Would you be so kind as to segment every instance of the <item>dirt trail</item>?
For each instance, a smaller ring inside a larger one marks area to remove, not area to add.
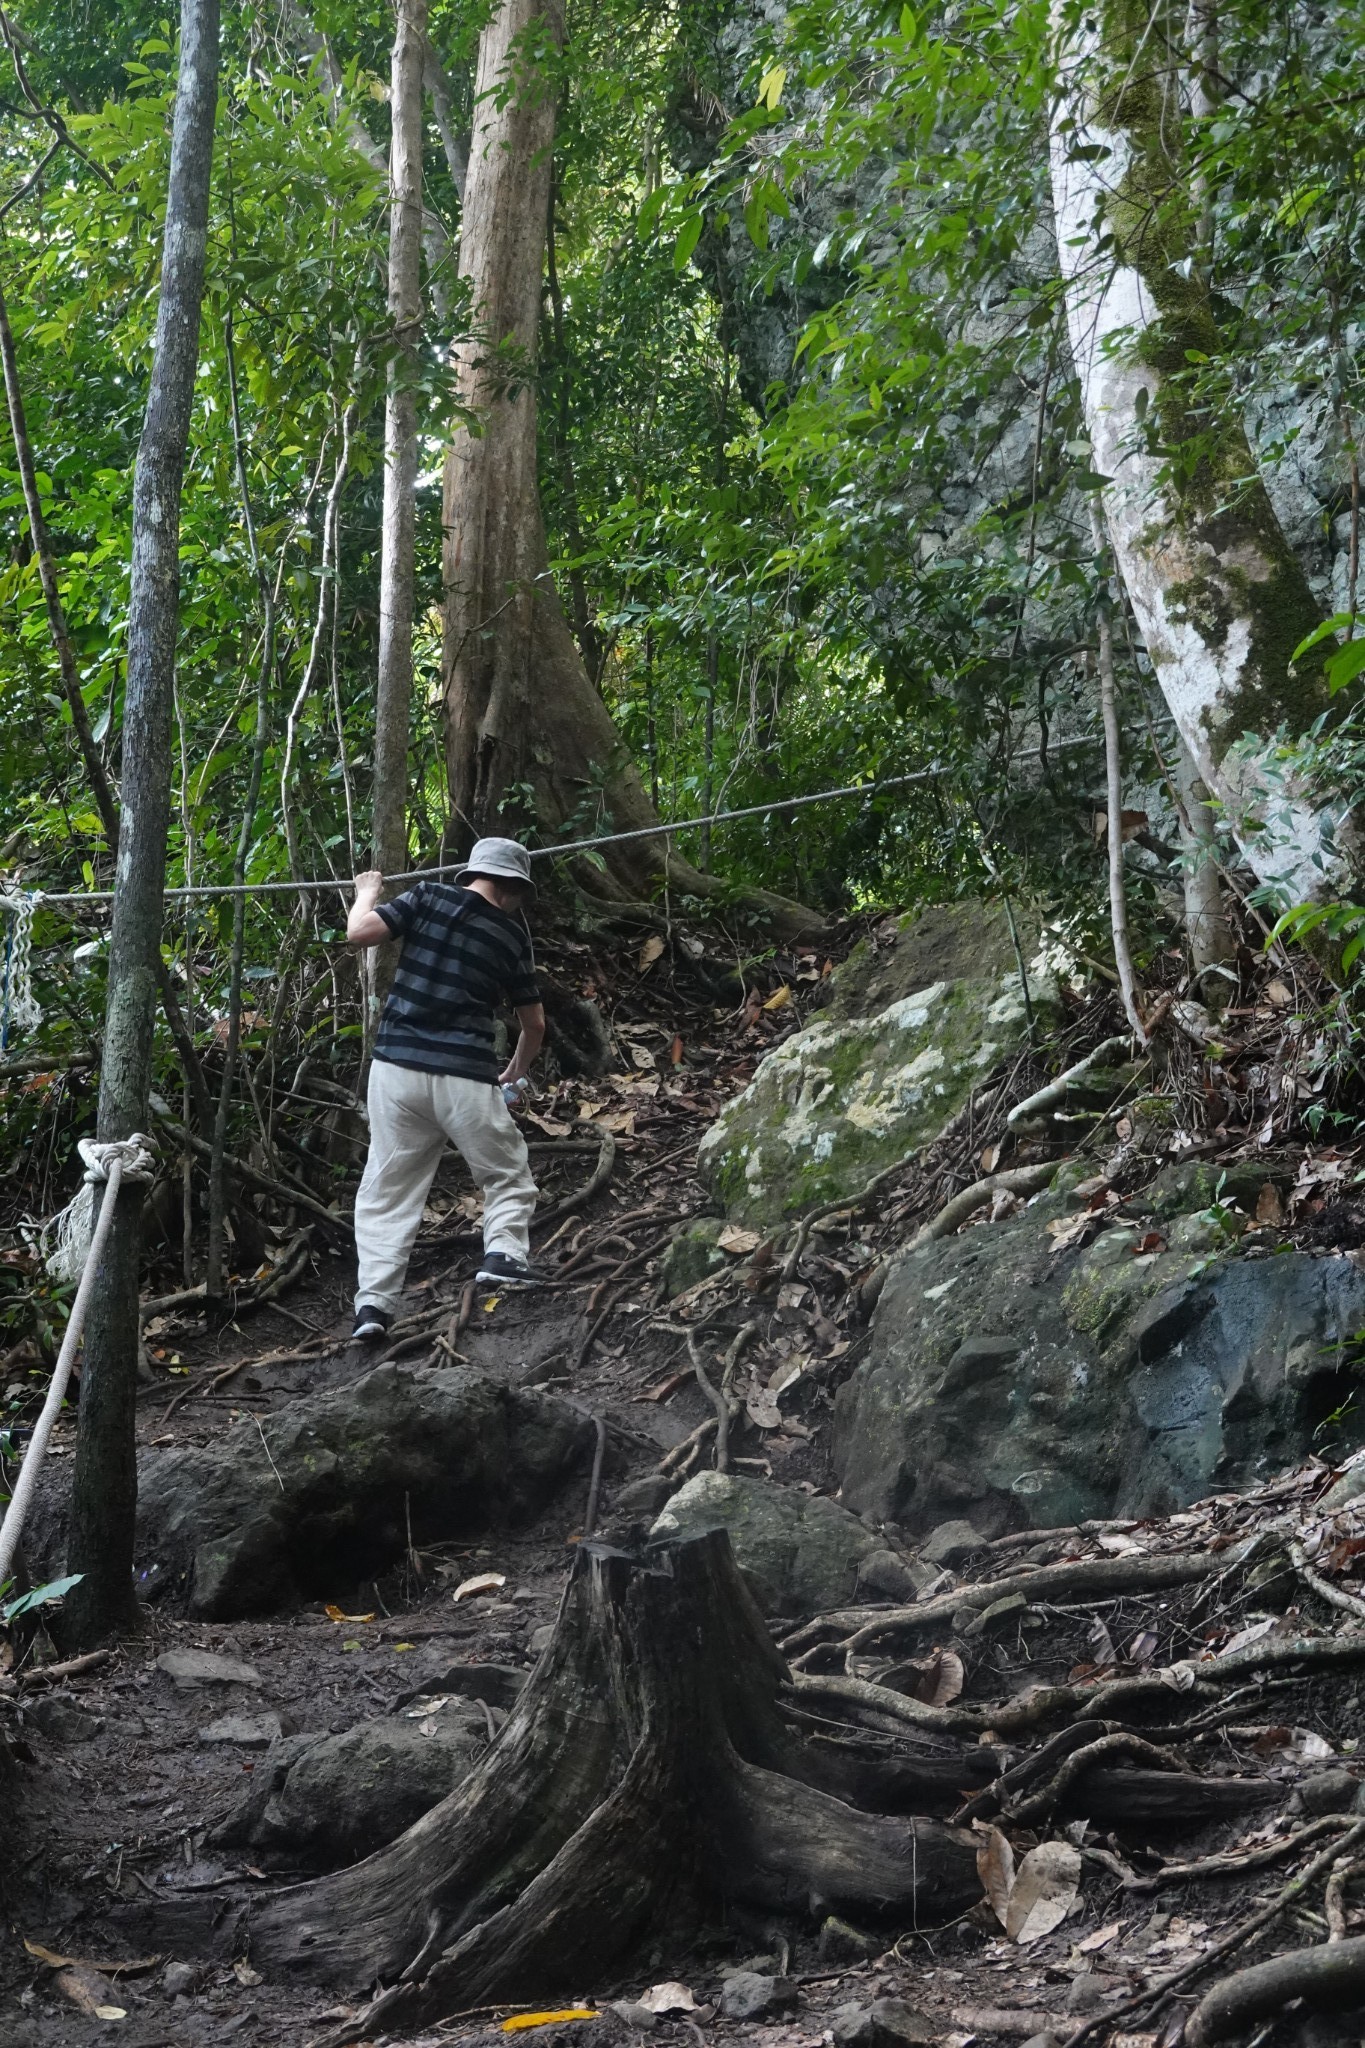
[[[156,1929],[210,1924],[226,1900],[279,1885],[288,1867],[211,1838],[267,1765],[266,1733],[336,1735],[393,1714],[437,1731],[440,1698],[469,1689],[468,1666],[514,1674],[533,1667],[556,1615],[589,1503],[586,1468],[531,1528],[436,1544],[418,1526],[393,1566],[284,1615],[221,1625],[186,1619],[179,1587],[149,1585],[145,1634],[64,1681],[9,1684],[22,1747],[7,1793],[2,1877],[8,1925],[0,1942],[0,2048],[56,2048],[111,2037],[136,2048],[197,2048],[240,2039],[280,2048],[324,2043],[355,2016],[355,2005],[264,1981],[249,1960],[197,1961],[212,1945],[158,1941]],[[568,1987],[597,2016],[538,2027],[536,2043],[592,2048],[638,2039],[874,2048],[1067,2037],[1151,1981],[1209,1953],[1219,1934],[1296,1869],[1290,1835],[1316,1818],[1345,1829],[1356,1795],[1365,1661],[1313,1677],[1296,1668],[1255,1672],[1202,1733],[1177,1738],[1176,1761],[1206,1782],[1238,1781],[1224,1812],[1106,1815],[1100,1777],[1073,1802],[1008,1825],[1016,1859],[1042,1840],[1072,1844],[1078,1873],[1051,1928],[1021,1943],[985,1900],[946,1925],[833,1924],[818,1900],[798,1920],[739,1914],[650,1945],[612,1980]],[[690,1165],[697,1137],[771,1032],[749,1004],[741,1036],[712,1047],[700,1022],[680,1066],[663,1016],[638,1021],[649,1064],[561,1085],[537,1106],[546,1209],[581,1191],[600,1154],[574,1145],[585,1126],[616,1138],[614,1172],[588,1203],[544,1227],[560,1280],[533,1296],[473,1291],[469,1194],[453,1166],[439,1179],[411,1277],[411,1325],[391,1347],[415,1364],[453,1354],[501,1381],[563,1392],[607,1425],[602,1517],[610,1535],[637,1533],[650,1517],[616,1505],[711,1416],[673,1307],[659,1312],[658,1253],[669,1231],[704,1202]],[[1353,1626],[1302,1583],[1286,1588],[1248,1571],[1207,1603],[1202,1586],[1040,1598],[1002,1628],[964,1634],[957,1614],[912,1649],[962,1654],[961,1726],[938,1733],[865,1714],[859,1737],[952,1774],[976,1743],[1002,1771],[1027,1758],[1030,1735],[971,1734],[970,1715],[1039,1681],[1086,1686],[1292,1632],[1350,1638]],[[801,1344],[821,1364],[779,1422],[738,1424],[740,1468],[805,1492],[829,1491],[828,1430],[835,1388],[857,1361],[866,1319],[864,1276],[973,1165],[960,1137],[940,1156],[915,1165],[869,1220],[813,1244],[794,1286],[762,1266],[748,1294],[735,1282],[732,1321],[755,1314],[773,1359]],[[283,1302],[212,1336],[172,1317],[151,1333],[164,1376],[143,1392],[140,1435],[148,1448],[250,1438],[293,1399],[346,1383],[375,1361],[348,1344],[350,1275],[344,1255],[322,1252],[313,1276]],[[1075,1532],[1043,1550],[1064,1560],[1231,1545],[1289,1513],[1308,1515],[1329,1474],[1313,1464],[1279,1488],[1103,1538]],[[505,2037],[503,2006],[388,2039],[406,2048]],[[851,1668],[835,1623],[789,1642],[810,1678]],[[1244,1957],[1254,1959],[1323,1935],[1321,1889]],[[1358,2022],[1290,2019],[1264,2041],[1323,2048],[1361,2039]],[[1120,2039],[1137,2048],[1169,2047],[1185,2003],[1140,2012]],[[962,1589],[1048,1559],[1007,1547],[957,1568]],[[247,1676],[180,1681],[162,1660],[194,1650],[250,1668]],[[1231,1849],[1254,1852],[1240,1875],[1167,1876],[1166,1867]],[[985,1804],[982,1872],[1008,1921],[1009,1887]],[[803,1703],[836,1743],[851,1734],[833,1695]],[[658,2016],[638,2009],[641,1995],[672,1980],[686,1989]],[[476,1743],[496,1739],[502,1706],[476,1710]],[[982,1769],[963,1770],[942,1812],[983,1785]],[[1342,1931],[1355,1932],[1362,1914],[1344,1893]],[[59,1467],[73,1435],[64,1424],[54,1447]],[[888,1653],[867,1675],[887,1683]]]

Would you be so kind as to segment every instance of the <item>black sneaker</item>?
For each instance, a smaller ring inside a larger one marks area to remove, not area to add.
[[[493,1253],[485,1255],[476,1275],[476,1282],[517,1287],[536,1287],[544,1284],[544,1275],[532,1265],[509,1254]]]
[[[357,1310],[352,1333],[352,1341],[376,1341],[387,1335],[393,1320],[391,1315],[374,1306],[366,1305]]]

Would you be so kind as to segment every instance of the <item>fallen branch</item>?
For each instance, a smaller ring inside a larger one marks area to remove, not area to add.
[[[1291,1539],[1287,1546],[1289,1556],[1301,1581],[1328,1604],[1360,1620],[1365,1620],[1365,1601],[1335,1586],[1312,1568],[1300,1543]]]
[[[1126,1055],[1131,1051],[1132,1041],[1131,1034],[1126,1033],[1108,1038],[1061,1074],[1013,1106],[1007,1114],[1006,1123],[1009,1128],[1064,1099],[1069,1088],[1093,1069],[1109,1059]]]
[[[1051,1161],[1002,1171],[976,1181],[953,1197],[918,1232],[911,1242],[911,1250],[938,1240],[947,1235],[980,1205],[996,1193],[1031,1194],[1047,1187],[1055,1177],[1061,1162]]]
[[[1157,1769],[1172,1770],[1176,1768],[1169,1754],[1139,1736],[1126,1731],[1114,1731],[1103,1735],[1075,1751],[1065,1759],[1048,1784],[1039,1791],[1007,1804],[1004,1810],[1010,1823],[1022,1825],[1050,1817],[1079,1779],[1101,1761],[1113,1755],[1123,1754],[1153,1764]]]
[[[1365,2001],[1365,1937],[1320,1945],[1281,1956],[1232,1974],[1208,1992],[1186,2022],[1184,2037],[1186,2048],[1205,2048],[1244,2032],[1252,2023],[1278,2013],[1292,2001],[1301,1999],[1313,2010],[1358,2012]]]
[[[611,1177],[617,1156],[616,1140],[611,1133],[602,1131],[597,1161],[592,1173],[583,1187],[552,1205],[537,1217],[537,1224],[542,1225],[572,1213],[586,1205]]]

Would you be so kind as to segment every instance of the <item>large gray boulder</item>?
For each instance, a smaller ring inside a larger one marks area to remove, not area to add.
[[[1066,1192],[1052,1193],[1009,1221],[977,1228],[906,1254],[892,1266],[874,1316],[869,1353],[837,1398],[833,1457],[851,1507],[920,1530],[964,1514],[987,1535],[1018,1526],[1056,1526],[1093,1516],[1171,1511],[1217,1489],[1243,1487],[1305,1454],[1323,1423],[1346,1405],[1358,1379],[1349,1340],[1365,1323],[1365,1274],[1345,1255],[1318,1257],[1287,1249],[1271,1257],[1245,1258],[1217,1208],[1180,1214],[1180,1177],[1167,1175],[1150,1214],[1137,1224],[1109,1224],[1089,1245],[1058,1250],[1045,1225],[1071,1213]],[[1196,1170],[1184,1178],[1187,1199],[1199,1199],[1208,1176]],[[1164,1235],[1165,1249],[1142,1249],[1153,1227]],[[1353,1425],[1333,1427],[1338,1448]]]
[[[514,1389],[470,1368],[382,1364],[351,1385],[306,1397],[261,1421],[244,1420],[226,1437],[203,1447],[146,1451],[139,1460],[139,1570],[164,1585],[183,1579],[190,1613],[221,1620],[274,1610],[306,1598],[329,1598],[398,1560],[410,1527],[419,1542],[527,1523],[543,1510],[594,1444],[592,1422],[562,1400],[538,1392]]]
[[[703,1472],[694,1477],[671,1499],[652,1527],[651,1540],[693,1536],[721,1527],[728,1532],[734,1555],[765,1615],[804,1616],[846,1604],[855,1596],[859,1566],[881,1543],[855,1516],[826,1497],[809,1495],[745,1476]]]
[[[452,1698],[426,1711],[374,1719],[333,1735],[299,1737],[275,1743],[258,1765],[238,1802],[209,1837],[213,1846],[243,1849],[299,1867],[330,1869],[355,1861],[397,1837],[460,1784],[489,1741],[487,1717],[477,1702]]]
[[[700,1142],[699,1172],[731,1216],[751,1225],[769,1226],[819,1204],[858,1193],[877,1172],[935,1138],[982,1078],[1027,1036],[1028,1020],[1016,971],[999,976],[935,981],[865,1017],[821,1016],[767,1054],[748,1087],[728,1105]]]

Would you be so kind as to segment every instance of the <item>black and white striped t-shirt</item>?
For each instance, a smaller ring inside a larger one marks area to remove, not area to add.
[[[529,935],[523,924],[473,891],[440,881],[423,881],[410,891],[375,908],[394,935],[403,939],[402,953],[384,1009],[374,1057],[405,1067],[495,1083],[500,1072],[494,1049],[493,1007],[504,992],[515,1008],[540,1002]]]

